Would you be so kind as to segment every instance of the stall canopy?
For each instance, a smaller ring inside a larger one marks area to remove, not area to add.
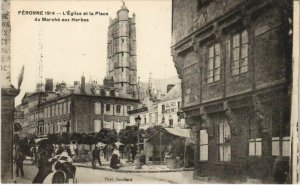
[[[144,124],[139,126],[140,129],[144,129],[145,130],[154,125],[150,123],[151,124],[147,123],[149,124]]]
[[[190,129],[173,128],[165,128],[165,130],[167,130],[170,134],[181,137],[190,138]]]
[[[156,136],[157,134],[162,132],[169,133],[169,134],[183,138],[190,138],[190,129],[174,128],[163,128],[165,129],[161,130],[154,134],[153,135],[152,137],[148,138],[148,140],[150,140]]]

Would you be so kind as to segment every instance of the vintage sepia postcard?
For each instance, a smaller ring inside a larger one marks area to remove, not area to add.
[[[298,110],[299,30],[299,1],[286,0],[89,0],[1,0],[2,23],[1,32],[1,183],[34,184],[70,183],[79,184],[243,184],[291,184],[299,182]]]

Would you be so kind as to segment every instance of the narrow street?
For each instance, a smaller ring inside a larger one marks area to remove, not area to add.
[[[193,180],[192,173],[194,173],[190,171],[178,172],[173,172],[151,173],[124,173],[108,171],[81,167],[77,167],[76,176],[77,174],[78,183],[82,184],[109,183],[142,183],[146,184],[153,183],[159,184],[182,183],[208,183],[203,181]],[[37,172],[36,166],[28,164],[25,164],[24,167],[25,177],[23,178],[20,177],[16,178],[16,183],[29,184],[31,183]]]

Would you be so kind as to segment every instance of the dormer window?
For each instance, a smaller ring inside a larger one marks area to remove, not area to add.
[[[101,96],[105,96],[105,90],[102,89],[101,92]]]
[[[110,91],[108,90],[105,91],[105,96],[110,96]]]
[[[112,90],[111,92],[111,96],[115,96],[115,90]]]

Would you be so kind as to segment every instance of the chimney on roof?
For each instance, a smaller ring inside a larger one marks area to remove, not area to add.
[[[43,92],[44,90],[44,84],[42,83],[36,83],[36,91],[39,92]]]
[[[81,86],[80,90],[82,94],[85,94],[85,78],[83,75],[81,78]]]
[[[176,85],[174,84],[168,84],[167,87],[167,93]]]
[[[103,83],[103,85],[111,87],[114,87],[114,82],[113,78],[108,79],[110,78],[104,78]]]
[[[46,78],[45,87],[45,91],[48,92],[53,92],[53,79],[50,78]]]

